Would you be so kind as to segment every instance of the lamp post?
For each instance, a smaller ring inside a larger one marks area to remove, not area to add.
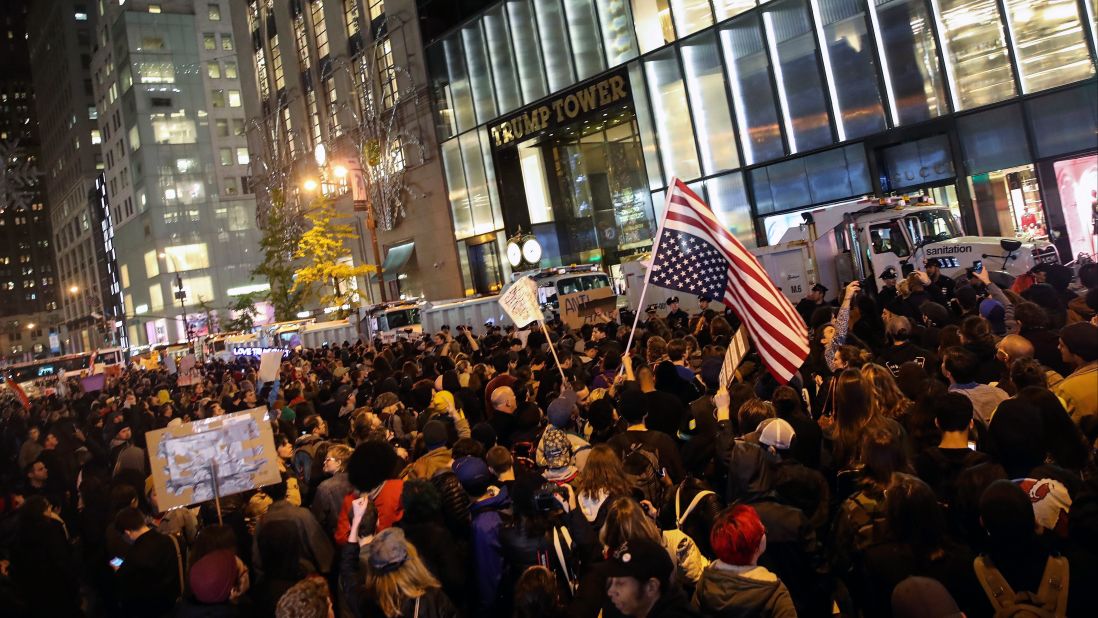
[[[166,252],[160,252],[157,256],[170,260],[175,275],[176,292],[175,290],[174,297],[179,300],[184,333],[189,347],[191,344],[191,330],[187,321],[187,315],[185,307],[185,303],[187,295],[184,289],[181,274],[174,256]]]

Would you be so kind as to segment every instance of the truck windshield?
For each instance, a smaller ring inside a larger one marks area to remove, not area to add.
[[[378,330],[383,331],[393,329],[406,327],[420,323],[419,311],[418,308],[414,308],[387,312],[378,317]]]
[[[948,210],[942,209],[933,209],[905,216],[904,222],[910,236],[917,246],[922,246],[929,243],[943,241],[959,235],[954,220]]]
[[[586,291],[599,288],[610,287],[609,277],[603,273],[598,273],[591,275],[565,278],[543,284],[538,289],[538,297],[539,303],[544,304],[549,303],[556,308],[558,302],[557,295],[567,295],[575,292]]]

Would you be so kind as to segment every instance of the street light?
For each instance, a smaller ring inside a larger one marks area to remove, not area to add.
[[[35,323],[28,323],[25,327],[29,330],[33,330],[35,327]]]
[[[177,290],[174,295],[179,300],[184,331],[188,344],[191,344],[191,330],[187,322],[187,314],[185,306],[185,301],[187,297],[187,293],[184,289],[181,273],[175,259],[175,256],[166,252],[158,252],[158,257],[169,259],[175,271],[176,283]]]
[[[75,295],[79,292],[79,287],[76,285],[72,285],[69,289],[70,294]]]
[[[317,189],[317,182],[313,179],[306,179],[303,184],[303,188],[307,191],[311,192]]]
[[[348,173],[348,169],[342,165],[336,165],[333,170],[334,175],[338,178],[342,179],[346,177]]]

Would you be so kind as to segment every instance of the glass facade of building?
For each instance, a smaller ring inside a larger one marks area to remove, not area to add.
[[[708,201],[726,225],[748,245],[766,242],[765,217],[875,193],[923,191],[950,202],[967,232],[1059,238],[1062,252],[1094,244],[1070,226],[1051,159],[1091,158],[1096,148],[1095,25],[1092,0],[770,0],[504,0],[429,43],[427,53],[435,117],[467,290],[484,293],[506,283],[509,267],[499,255],[477,264],[518,228],[531,229],[547,248],[543,266],[587,260],[612,266],[652,242],[637,231],[656,231],[664,190],[674,176],[684,180]],[[620,102],[583,104],[587,92],[597,92],[608,76],[620,76],[628,93]],[[572,99],[578,100],[578,114],[564,113]],[[501,127],[514,132],[501,140],[495,137]]]

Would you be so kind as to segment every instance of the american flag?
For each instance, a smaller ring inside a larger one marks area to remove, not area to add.
[[[803,364],[809,349],[806,325],[789,301],[778,291],[757,259],[721,225],[709,207],[680,180],[674,179],[668,190],[665,216],[653,255],[650,282],[658,286],[696,295],[708,295],[733,309],[742,321],[768,369],[781,384],[787,382]]]
[[[4,376],[4,382],[12,391],[20,402],[24,409],[29,410],[32,408],[28,397],[22,387],[8,376]]]

